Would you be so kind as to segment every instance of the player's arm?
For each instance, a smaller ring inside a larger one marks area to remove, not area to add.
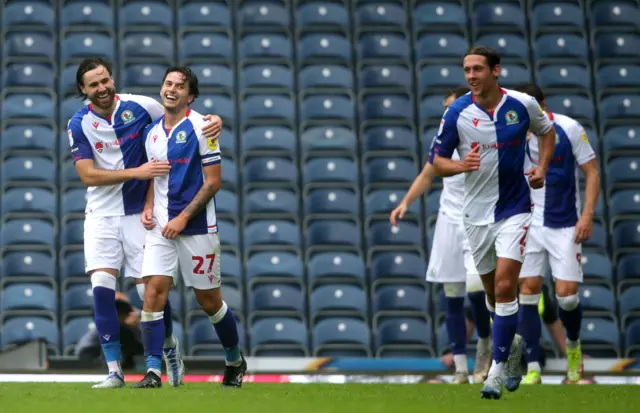
[[[586,132],[577,122],[574,127],[568,130],[569,137],[572,147],[573,155],[585,176],[586,184],[583,209],[580,219],[576,225],[576,242],[581,243],[589,239],[592,232],[593,219],[595,215],[595,210],[601,188],[601,181],[595,153],[589,142]]]
[[[524,102],[530,118],[530,128],[538,137],[539,156],[538,167],[543,171],[545,176],[553,156],[555,148],[556,133],[553,123],[535,99],[528,96]]]
[[[391,212],[390,221],[392,225],[397,225],[397,219],[402,219],[407,211],[409,205],[424,194],[424,193],[431,184],[433,180],[434,174],[433,166],[427,161],[420,174],[416,177],[404,198],[396,208]]]
[[[429,161],[433,166],[433,170],[435,175],[443,177],[453,176],[458,174],[473,171],[465,161],[455,161],[451,159],[453,152],[459,144],[459,139],[457,127],[458,114],[455,110],[448,109],[444,113],[437,136],[434,139],[429,157]]]

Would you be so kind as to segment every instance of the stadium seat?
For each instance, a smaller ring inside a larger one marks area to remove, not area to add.
[[[10,252],[2,257],[3,282],[15,281],[45,283],[55,284],[56,270],[53,257],[47,254],[40,252],[28,252]]]
[[[54,100],[49,94],[27,93],[10,93],[5,95],[0,116],[0,121],[5,122],[19,122],[32,124],[51,124],[55,119],[56,108]]]
[[[615,123],[634,121],[640,116],[640,99],[637,95],[629,94],[615,94],[603,98],[599,103],[600,116],[602,125],[606,127],[610,124]]]
[[[541,63],[550,63],[553,61],[566,61],[568,62],[577,60],[583,62],[588,60],[589,53],[587,44],[587,40],[580,35],[576,34],[543,34],[536,38],[533,47],[533,53],[535,61]],[[548,62],[544,62],[541,60],[548,60]]]
[[[162,83],[163,78],[168,66],[159,64],[132,64],[124,67],[122,84],[127,90],[145,88],[156,90]]]
[[[53,62],[56,56],[56,49],[53,38],[50,34],[39,32],[10,32],[4,35],[3,48],[3,60],[10,60],[34,59]]]
[[[500,55],[502,61],[507,62],[511,61],[526,62],[528,65],[529,59],[530,47],[526,38],[522,34],[506,33],[501,33],[497,34],[494,33],[490,34],[484,34],[477,39],[476,43],[479,44],[485,45],[497,51]]]
[[[259,3],[255,4],[249,3],[245,3],[238,8],[236,16],[237,26],[242,30],[250,29],[255,27],[261,30],[270,29],[277,29],[284,30],[289,28],[290,24],[290,16],[288,8],[283,5],[272,3]]]
[[[606,232],[602,225],[598,222],[594,222],[593,225],[592,235],[590,239],[582,243],[584,248],[591,248],[603,250],[606,250],[608,245],[608,237]]]
[[[34,63],[35,64],[25,63],[14,63],[6,67],[2,77],[2,85],[3,89],[18,88],[29,88],[36,89],[41,88],[50,90],[55,88],[54,81],[55,80],[53,67],[51,65]]]
[[[614,227],[618,220],[622,220],[636,216],[640,216],[640,189],[626,189],[624,190],[619,190],[614,192],[609,201],[609,211],[610,223]]]
[[[295,118],[295,105],[293,100],[289,95],[285,94],[280,95],[276,94],[263,94],[261,95],[250,95],[246,97],[241,104],[241,120],[243,127],[251,124],[260,123],[281,124],[292,125]]]
[[[88,331],[95,329],[95,323],[92,317],[78,317],[67,322],[63,327],[63,355],[72,355],[75,350],[75,346]]]
[[[352,154],[356,151],[357,145],[356,138],[353,130],[345,127],[337,127],[330,125],[319,125],[307,129],[303,131],[299,139],[301,148],[303,154],[310,155],[314,152],[318,151],[328,152],[326,151],[344,152]]]
[[[224,356],[224,350],[216,333],[209,319],[205,318],[195,321],[189,328],[187,334],[187,339],[189,346],[188,354],[191,356]],[[239,345],[242,350],[246,350],[246,342],[245,333],[243,325],[238,324]]]
[[[51,287],[39,284],[31,283],[18,283],[5,286],[2,291],[2,298],[0,302],[2,311],[0,318],[4,320],[16,316],[22,316],[26,315],[44,317],[56,320],[58,306],[56,294]]]
[[[632,60],[637,62],[640,57],[640,34],[633,33],[609,32],[595,33],[593,52],[596,62],[601,61],[610,61],[613,59],[618,59],[627,63]]]
[[[246,193],[243,201],[244,213],[248,220],[252,218],[258,219],[262,215],[278,216],[284,218],[291,218],[299,216],[299,203],[298,194],[292,190],[280,189],[257,189]]]
[[[311,64],[315,63],[328,64],[332,63],[350,66],[352,62],[352,49],[351,42],[344,35],[333,33],[311,33],[302,35],[298,42],[297,56],[300,64]]]
[[[377,89],[399,89],[404,93],[412,91],[412,75],[410,70],[406,65],[394,64],[381,64],[376,64],[366,65],[361,69],[358,77],[360,88],[367,92],[371,92]]]
[[[576,64],[549,64],[539,68],[536,74],[538,85],[542,88],[548,89],[555,88],[574,88],[588,90],[591,88],[591,78],[588,67]]]
[[[564,94],[560,95],[555,95],[545,96],[545,101],[549,110],[553,112],[561,113],[571,117],[577,120],[589,120],[593,121],[595,117],[595,108],[591,99],[587,96],[575,94]]]
[[[640,172],[638,168],[640,159],[636,157],[626,156],[616,158],[608,162],[606,166],[606,179],[609,192],[619,187],[630,186],[635,186],[640,180]]]
[[[367,295],[363,289],[355,285],[346,285],[342,284],[338,285],[331,284],[318,286],[311,292],[309,302],[309,311],[312,323],[315,324],[320,320],[329,317],[338,316],[342,317],[359,318],[366,321],[369,313]]]
[[[640,351],[640,320],[636,319],[628,325],[625,334],[625,356],[630,358],[637,357]]]
[[[312,345],[314,357],[371,357],[371,332],[369,328],[363,321],[347,318],[329,318],[321,321],[313,327],[312,334]]]
[[[365,215],[367,218],[378,217],[382,216],[387,217],[400,203],[404,195],[403,191],[401,191],[394,189],[378,189],[367,194],[364,200]],[[407,210],[407,217],[420,217],[422,214],[422,200],[419,199],[410,204]]]
[[[618,284],[618,296],[620,296],[623,291],[630,286],[640,284],[640,254],[629,254],[619,257],[616,263],[616,277]]]
[[[362,240],[361,234],[361,230],[355,222],[344,220],[323,220],[315,220],[309,223],[304,233],[306,237],[307,254],[322,251],[352,251],[359,252]]]
[[[250,287],[257,284],[271,283],[286,284],[292,284],[298,287],[302,286],[304,282],[304,267],[301,259],[295,253],[284,251],[266,251],[253,254],[245,263],[245,274],[246,280]],[[290,237],[292,241],[299,240],[299,234],[294,234],[292,229]],[[278,232],[282,232],[283,227],[274,221],[270,226],[278,226]],[[247,235],[253,235],[257,231],[252,228],[247,229]],[[260,240],[256,240],[255,244],[260,244]],[[252,224],[264,224],[259,222]],[[249,244],[253,241],[245,241]],[[293,245],[300,245],[299,241],[298,243]],[[280,239],[285,238],[282,235]],[[250,247],[251,245],[246,246],[246,248]],[[297,227],[293,229],[297,231]]]
[[[181,4],[178,10],[178,25],[179,29],[188,31],[203,29],[207,30],[216,29],[230,29],[232,25],[231,12],[230,8],[223,4],[210,2],[200,3],[189,2],[191,3]]]
[[[379,3],[377,4],[363,4],[358,6],[355,15],[355,21],[357,26],[361,29],[365,29],[369,26],[379,30],[386,28],[403,28],[408,26],[408,19],[404,7],[390,3],[384,4]]]
[[[606,28],[612,28],[616,30],[625,29],[637,29],[640,25],[640,9],[637,3],[633,2],[627,2],[613,3],[597,2],[591,6],[589,13],[591,18],[590,22],[595,30]]]
[[[303,123],[324,122],[329,121],[333,124],[353,125],[355,121],[355,102],[347,95],[341,95],[337,94],[333,95],[325,94],[320,95],[311,95],[301,99],[299,108],[300,114],[300,118]]]
[[[360,60],[373,60],[390,59],[404,61],[408,61],[410,57],[409,39],[399,33],[381,33],[372,34],[362,34],[356,46],[357,53]]]
[[[0,231],[2,248],[12,250],[46,250],[52,253],[55,246],[55,231],[53,226],[49,223],[45,221],[28,219],[18,219],[5,222]]]
[[[101,29],[110,29],[114,27],[114,17],[113,8],[106,4],[96,1],[88,2],[65,2],[60,14],[60,25],[65,30],[86,30],[90,27],[93,28],[97,27]]]
[[[241,62],[250,59],[275,60],[281,60],[291,59],[293,52],[291,39],[282,34],[263,33],[265,34],[249,34],[242,38],[238,46],[239,59]]]
[[[587,251],[582,253],[581,259],[581,263],[584,276],[584,280],[585,284],[603,284],[607,286],[611,289],[613,288],[613,281],[614,281],[612,269],[612,264],[609,258],[606,254]]]
[[[583,317],[582,327],[580,332],[581,346],[584,354],[588,354],[592,357],[607,357],[620,358],[620,332],[617,324],[613,321],[602,318]]]
[[[271,188],[282,187],[297,187],[298,175],[298,170],[295,164],[288,159],[275,157],[262,157],[249,159],[244,165],[243,178],[245,186],[253,187],[260,186]]]
[[[468,21],[466,12],[462,5],[457,2],[416,2],[416,8],[412,15],[414,29],[418,35],[425,31],[460,31],[465,34]]]
[[[386,320],[380,323],[376,331],[375,344],[376,357],[405,357],[428,358],[435,357],[435,352],[432,345],[433,339],[431,329],[431,325],[423,320],[411,318],[401,318],[399,317]]]
[[[348,252],[328,251],[313,255],[307,264],[307,269],[309,288],[312,290],[317,286],[325,284],[355,284],[364,288],[366,280],[366,273],[364,261],[360,255]]]
[[[381,248],[389,248],[418,250],[422,250],[422,234],[419,226],[414,223],[403,221],[398,222],[396,226],[392,226],[387,220],[372,223],[367,232],[367,241],[370,248],[378,249]]]
[[[596,73],[596,86],[601,93],[611,92],[620,90],[624,91],[625,88],[631,88],[635,89],[640,88],[640,65],[636,64],[626,64],[611,64],[605,65],[599,68]]]
[[[69,283],[86,283],[89,278],[88,277],[85,271],[84,253],[81,251],[70,252],[70,253],[63,257],[60,263],[59,276],[63,283],[62,288],[65,289],[65,285]]]
[[[226,248],[230,248],[236,251],[240,246],[240,239],[239,228],[234,223],[227,220],[217,220],[218,231],[223,250]]]
[[[95,56],[104,58],[110,61],[115,59],[115,40],[106,33],[96,32],[73,32],[66,35],[63,39],[60,48],[61,62],[64,66],[70,63],[78,63],[83,59]]]
[[[201,114],[208,114],[214,112],[223,119],[223,122],[230,123],[232,126],[235,122],[236,116],[236,111],[234,99],[227,95],[221,93],[219,94],[202,94],[191,106],[190,104],[191,109]]]
[[[85,284],[81,285],[74,285],[65,290],[62,301],[63,324],[68,320],[74,317],[83,316],[91,316],[93,312],[93,291],[90,284]]]
[[[321,28],[331,30],[350,30],[351,20],[346,5],[336,3],[332,3],[324,1],[312,2],[305,1],[298,6],[296,13],[296,23],[301,27],[312,29]]]
[[[211,63],[215,61],[229,61],[233,59],[233,47],[231,39],[228,34],[212,32],[190,32],[181,37],[178,44],[179,58],[182,63],[187,64],[193,62]]]
[[[308,66],[300,70],[298,77],[299,87],[300,91],[308,91],[316,90],[321,91],[324,89],[344,89],[348,90],[354,87],[353,73],[348,67],[339,65],[323,65],[320,64]]]
[[[53,156],[57,150],[56,145],[56,137],[52,126],[36,125],[11,125],[1,132],[2,136],[0,143],[2,151],[5,156],[11,155],[11,151],[29,151],[35,153],[42,152],[42,155]],[[68,148],[68,141],[66,145]]]
[[[228,65],[224,64],[198,63],[188,65],[199,78],[199,86],[201,90],[221,89],[225,92],[230,92],[234,90],[234,73]]]
[[[363,143],[363,149],[368,153],[375,151],[383,151],[387,154],[391,151],[406,151],[408,155],[413,155],[417,150],[417,143],[415,137],[415,133],[408,127],[389,125],[370,126],[364,130]]]
[[[464,82],[464,73],[461,65],[451,64],[433,64],[431,65],[427,65],[421,68],[419,76],[419,90],[421,94],[429,93],[433,93],[435,89],[447,89],[457,87]]]
[[[524,33],[526,29],[526,24],[525,11],[517,6],[506,3],[497,3],[495,4],[481,3],[473,7],[472,25],[476,33],[491,32],[510,32],[515,31]]]
[[[561,32],[580,31],[584,30],[584,15],[579,5],[562,2],[554,4],[537,4],[533,6],[531,13],[531,27],[532,35],[534,36],[542,32]]]
[[[264,155],[271,155],[289,157],[295,160],[297,153],[297,140],[291,127],[273,125],[263,126],[257,125],[249,127],[242,134],[240,149],[240,153],[245,157]]]
[[[25,317],[12,318],[2,324],[0,340],[3,350],[13,344],[20,344],[31,341],[42,340],[48,345],[49,354],[55,355],[59,353],[59,332],[55,323],[45,318],[35,317]]]
[[[635,286],[627,289],[620,295],[618,302],[619,313],[621,317],[620,324],[623,331],[627,329],[628,325],[633,322],[634,318],[640,317],[640,305],[637,299],[638,295],[640,292],[640,287]]]
[[[180,295],[178,291],[171,291],[175,293],[170,295],[180,300],[175,302],[176,304],[180,301],[185,301],[186,326],[190,326],[195,323],[200,319],[206,319],[210,322],[207,317],[206,313],[202,310],[192,289],[186,287]],[[242,292],[233,287],[222,285],[222,295],[225,302],[232,312],[237,321],[241,324],[244,324],[244,302]],[[136,291],[132,289],[133,293],[130,298],[137,296]],[[174,301],[172,299],[172,306],[174,306]]]
[[[306,304],[306,293],[295,286],[284,284],[263,284],[252,287],[248,302],[248,309],[250,316],[249,323],[267,317],[280,317],[297,318],[301,320],[305,320]]]
[[[309,357],[309,341],[307,327],[299,320],[289,318],[271,317],[257,321],[253,323],[250,330],[251,342],[251,356],[264,357]]]
[[[405,284],[412,283],[423,284],[427,268],[425,259],[417,253],[402,251],[388,251],[379,253],[374,255],[371,265],[371,280],[373,289],[382,284],[397,283]]]
[[[528,83],[532,81],[532,75],[531,70],[527,66],[516,64],[508,64],[506,63],[501,65],[501,69],[500,76],[501,81],[500,84],[508,88],[513,88],[520,84],[524,83]]]
[[[168,34],[161,32],[146,31],[142,32],[131,32],[125,33],[120,43],[119,54],[120,59],[124,59],[124,64],[142,61],[149,63],[156,62],[170,64],[175,60],[173,38]]]
[[[243,68],[239,78],[239,84],[241,89],[255,88],[260,89],[278,88],[288,90],[293,89],[293,71],[291,67],[283,65],[267,64],[253,64]]]
[[[394,157],[375,157],[367,161],[364,167],[363,175],[363,179],[365,187],[369,186],[373,187],[386,186],[408,186],[413,180],[418,173],[415,163],[411,160],[406,158]]]
[[[1,202],[2,206],[2,216],[4,220],[13,217],[29,217],[47,219],[52,221],[57,218],[57,201],[55,193],[47,189],[39,188],[13,188],[4,192]]]
[[[359,216],[360,204],[359,198],[355,191],[349,189],[337,188],[316,188],[308,191],[304,199],[304,210],[307,219],[314,219],[315,215],[335,214],[340,215],[346,215],[350,218],[355,218]],[[338,217],[332,216],[332,218],[340,218]]]
[[[389,317],[404,317],[421,318],[429,321],[430,304],[429,297],[422,286],[412,285],[392,284],[394,285],[386,285],[376,289],[372,302],[373,322],[374,326],[381,322]]]
[[[120,30],[126,31],[133,30],[148,30],[173,31],[173,11],[169,5],[159,2],[148,2],[141,0],[135,0],[122,5],[118,13],[119,19],[118,23]]]
[[[363,96],[360,107],[360,117],[364,122],[387,123],[401,122],[399,123],[413,122],[413,105],[410,96],[405,94],[392,93],[378,93],[370,94]]]
[[[12,2],[3,6],[2,23],[3,29],[42,30],[49,30],[53,31],[55,28],[56,14],[54,8],[50,5],[42,2],[16,3]]]
[[[613,229],[612,243],[615,250],[615,255],[620,254],[624,252],[631,251],[635,252],[640,250],[640,220],[631,220],[619,221]]]
[[[616,313],[616,304],[614,292],[607,287],[603,286],[589,285],[582,285],[579,289],[580,300],[585,316],[608,317],[614,320],[617,320]]]
[[[303,166],[302,175],[302,182],[304,186],[330,183],[333,186],[356,186],[358,175],[357,166],[354,160],[347,158],[339,157],[318,157],[310,160]]]

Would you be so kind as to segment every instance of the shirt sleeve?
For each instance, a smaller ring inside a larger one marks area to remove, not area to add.
[[[138,101],[141,106],[148,112],[152,120],[152,122],[156,120],[164,115],[164,107],[158,102],[154,99],[146,96],[138,96]]]
[[[94,159],[93,149],[83,130],[81,120],[77,118],[72,118],[68,124],[68,133],[70,149],[74,165],[78,160],[89,159]]]
[[[530,128],[535,134],[539,136],[547,134],[553,127],[553,123],[545,112],[534,98],[528,95],[526,95],[523,103],[525,104],[530,120]]]
[[[459,146],[459,138],[457,126],[458,112],[447,109],[443,115],[438,132],[432,143],[432,144],[429,154],[429,163],[433,164],[435,156],[436,155],[447,158],[451,158],[454,150]]]
[[[589,142],[587,133],[581,125],[577,123],[567,131],[570,142],[571,142],[573,154],[578,164],[582,165],[596,158],[596,155],[592,147]]]
[[[218,138],[206,138],[202,133],[201,127],[197,127],[196,130],[199,142],[199,151],[202,161],[203,166],[213,165],[221,162],[221,155],[219,145]]]

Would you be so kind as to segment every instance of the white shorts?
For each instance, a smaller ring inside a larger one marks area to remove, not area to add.
[[[141,222],[140,214],[123,216],[105,217],[86,215],[84,223],[84,241],[85,271],[89,272],[101,268],[106,268],[118,270],[123,269],[126,277],[140,278],[142,265],[146,232]]]
[[[436,224],[426,277],[426,281],[434,283],[461,283],[466,282],[467,278],[479,276],[474,264],[468,239],[463,227],[462,223],[456,221],[444,214],[440,213],[437,219]]]
[[[479,225],[465,224],[465,229],[467,233],[474,261],[479,274],[484,275],[489,273],[495,270],[498,257],[510,259],[523,262],[527,240],[528,229],[531,221],[531,213],[524,213],[509,217],[500,221],[486,225]]]
[[[146,242],[142,267],[142,277],[158,275],[173,277],[175,282],[179,266],[185,285],[198,290],[207,290],[221,287],[221,269],[220,265],[221,255],[221,248],[217,232],[213,233],[194,235],[182,235],[173,240],[169,240],[162,236],[162,229],[157,225],[153,230],[147,231]]]
[[[544,275],[549,264],[553,277],[561,280],[582,283],[583,279],[583,273],[581,264],[582,254],[582,245],[575,242],[575,227],[561,228],[550,228],[537,225],[531,227],[529,232],[525,257],[519,278],[526,278]]]

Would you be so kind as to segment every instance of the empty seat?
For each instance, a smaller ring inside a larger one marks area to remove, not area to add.
[[[122,83],[124,88],[144,88],[157,89],[159,84],[161,85],[168,66],[159,64],[133,64],[125,66],[123,73],[123,79]]]
[[[114,17],[113,8],[108,5],[100,2],[89,1],[87,2],[71,2],[64,4],[60,16],[60,23],[63,28],[67,29],[84,29],[88,26],[93,27],[99,27],[102,29],[109,29],[114,27]]]
[[[637,29],[640,25],[640,9],[637,3],[630,3],[626,2],[617,3],[598,2],[591,6],[590,14],[591,18],[591,23],[596,30],[602,28],[614,28],[617,30],[624,28],[631,29]]]
[[[55,194],[49,190],[40,188],[12,188],[5,192],[2,197],[2,214],[3,218],[7,218],[7,214],[14,216],[30,216],[53,220],[57,217],[57,200]]]
[[[54,30],[56,18],[55,11],[51,5],[40,2],[12,2],[3,6],[2,23],[3,28],[12,29],[21,28],[19,29],[44,30]]]
[[[636,33],[618,33],[604,32],[595,34],[593,53],[596,59],[624,59],[626,64],[630,59],[637,60],[640,58],[640,35]]]
[[[272,28],[286,30],[290,25],[289,9],[283,5],[272,3],[259,3],[255,4],[247,3],[241,5],[237,11],[237,17],[238,27],[242,29],[248,29],[254,27],[260,28],[262,31],[266,28]]]
[[[640,215],[640,189],[628,189],[624,190],[621,190],[614,192],[609,201],[609,211],[611,223],[615,224],[616,220],[628,218],[635,215]]]
[[[171,64],[175,58],[173,43],[173,39],[169,34],[165,34],[161,32],[148,32],[136,32],[126,33],[123,37],[120,43],[120,51],[119,55],[121,59],[132,61],[137,61],[144,60],[148,62],[157,61],[165,62]]]
[[[341,4],[333,3],[323,1],[313,2],[305,2],[299,5],[296,12],[296,22],[300,27],[311,28],[344,29],[349,29],[351,22],[348,10],[345,5]]]
[[[535,61],[546,59],[579,60],[585,62],[589,56],[587,43],[586,39],[579,35],[575,34],[544,34],[535,39],[533,47],[534,57]]]
[[[526,38],[522,34],[506,33],[502,33],[498,34],[487,34],[480,36],[475,43],[485,45],[497,51],[500,55],[502,60],[506,61],[515,59],[520,61],[529,62],[530,47]]]
[[[525,11],[518,6],[506,3],[484,4],[481,3],[474,7],[472,20],[474,28],[477,32],[490,31],[517,31],[524,32],[526,29]]]
[[[241,105],[241,121],[245,124],[252,124],[258,122],[263,123],[265,122],[277,124],[283,123],[288,124],[292,124],[295,119],[295,106],[293,101],[290,96],[286,95],[266,94],[260,95],[250,95],[245,98]]]
[[[419,319],[407,318],[394,318],[383,321],[377,328],[375,341],[376,357],[435,357],[435,353],[432,345],[433,339],[430,325],[425,321]]]
[[[302,320],[305,320],[306,305],[305,294],[298,288],[294,286],[285,284],[264,284],[253,287],[251,291],[248,310],[251,315],[251,319],[254,320],[265,317],[277,316],[298,318]]]
[[[187,338],[189,345],[189,350],[188,352],[190,356],[200,356],[207,355],[224,356],[224,350],[210,320],[204,318],[196,321],[189,326],[187,333]],[[246,342],[244,329],[242,325],[238,324],[239,345],[241,349],[245,349],[245,342]]]
[[[332,151],[352,153],[356,150],[357,145],[354,131],[346,127],[340,126],[338,127],[330,125],[319,125],[308,128],[301,133],[300,140],[301,150],[305,153],[316,151]]]
[[[425,34],[420,37],[417,44],[416,57],[419,62],[425,60],[437,60],[446,59],[455,60],[459,63],[460,56],[464,56],[469,47],[469,43],[465,37],[461,35],[453,33],[439,33],[435,34]]]
[[[365,4],[358,6],[355,17],[356,19],[356,24],[361,27],[373,26],[379,29],[382,27],[402,28],[407,27],[407,16],[404,7],[399,5],[379,3],[377,4]]]
[[[267,251],[253,254],[246,262],[245,276],[247,281],[250,285],[258,283],[274,283],[303,285],[304,267],[302,261],[296,254],[284,251]],[[273,244],[285,244],[294,242],[299,239],[299,235],[292,232],[298,228],[293,228],[289,231],[284,231],[284,227],[275,223],[270,226],[278,229],[274,230],[272,239],[278,237],[278,239],[273,240]],[[251,231],[247,228],[247,235],[255,235],[255,231]],[[261,244],[260,240],[256,240],[253,244]],[[279,233],[285,233],[285,235],[279,235]],[[288,240],[284,237],[288,236]],[[297,245],[301,245],[298,241]]]
[[[17,219],[5,223],[0,230],[1,234],[2,247],[6,249],[34,249],[38,250],[45,249],[52,249],[55,245],[55,232],[53,226],[46,221],[23,219]]]
[[[239,84],[242,89],[251,88],[274,88],[293,89],[293,71],[289,66],[268,64],[255,64],[244,67],[239,76]]]
[[[545,97],[545,101],[550,111],[564,114],[578,120],[587,119],[593,120],[595,116],[595,108],[593,102],[588,96],[578,95],[562,94],[564,95],[553,95]]]
[[[367,239],[370,247],[379,247],[408,248],[422,248],[422,234],[418,225],[405,221],[398,222],[396,226],[392,226],[389,222],[381,221],[372,223],[367,233]]]
[[[64,293],[62,307],[63,315],[63,319],[66,320],[70,317],[82,315],[92,315],[94,303],[93,300],[93,291],[90,284],[85,284],[83,285],[74,285],[67,289]]]
[[[374,65],[367,65],[362,68],[359,77],[360,88],[365,89],[402,89],[403,92],[412,90],[412,75],[410,70],[407,66],[398,64],[376,64]]]
[[[596,83],[597,87],[601,92],[608,89],[623,88],[640,88],[640,65],[634,64],[610,64],[601,67],[597,70],[596,77]]]
[[[232,97],[222,94],[202,94],[196,101],[191,104],[191,109],[201,114],[205,114],[213,112],[222,118],[224,122],[229,123],[233,125],[235,121],[236,115],[235,103]]]
[[[250,158],[244,166],[243,176],[245,184],[254,185],[262,184],[271,188],[284,185],[289,186],[297,186],[298,174],[298,170],[291,160],[284,158],[272,157]]]
[[[531,13],[531,29],[534,35],[540,32],[579,30],[584,30],[584,15],[579,5],[562,2],[554,4],[534,4]]]
[[[119,15],[119,26],[121,30],[142,29],[149,30],[149,29],[173,31],[173,11],[168,5],[161,2],[147,2],[139,0],[128,2],[120,6]]]
[[[298,77],[300,90],[303,91],[311,89],[331,89],[335,88],[346,89],[351,89],[354,87],[353,74],[351,70],[345,66],[337,65],[322,65],[318,64],[305,67],[299,73]]]
[[[611,289],[613,286],[613,281],[612,264],[608,256],[605,254],[586,251],[582,253],[581,259],[581,263],[585,281],[585,283],[591,283],[598,284],[602,283],[608,285]]]
[[[462,5],[457,2],[430,2],[424,3],[420,2],[416,6],[414,13],[412,13],[413,22],[413,26],[418,33],[425,31],[443,30],[462,31],[465,33],[468,19],[466,12]]]
[[[408,127],[388,125],[382,126],[373,126],[365,129],[363,138],[364,140],[363,144],[366,151],[406,151],[414,154],[417,150],[417,142],[415,138],[415,133]]]
[[[357,254],[346,252],[337,252],[329,251],[316,254],[308,261],[307,267],[309,283],[311,288],[323,284],[337,284],[352,283],[364,285],[365,281],[365,265],[361,256]]]
[[[598,316],[611,317],[612,319],[616,319],[616,304],[614,292],[607,287],[595,285],[581,285],[579,291],[580,301],[586,316]]]
[[[27,63],[15,63],[7,66],[2,77],[2,85],[4,89],[13,88],[44,88],[51,89],[55,88],[54,82],[55,78],[52,66],[47,64]]]
[[[95,322],[93,321],[93,317],[78,317],[67,322],[63,327],[63,352],[65,355],[69,355],[73,354],[75,350],[75,346],[88,331],[95,330]]]
[[[365,199],[365,216],[369,218],[372,216],[381,215],[387,217],[393,209],[397,207],[404,196],[404,192],[394,189],[379,189],[369,193]],[[407,213],[407,217],[418,217],[421,215],[422,207],[422,200],[418,199],[417,201],[410,204]]]
[[[332,62],[348,65],[351,65],[352,55],[352,47],[350,42],[346,37],[339,34],[329,33],[312,33],[305,34],[299,39],[298,46],[298,52],[297,56],[301,63],[312,63],[315,61],[325,64]]]
[[[230,8],[223,4],[211,3],[190,2],[181,4],[178,10],[178,27],[183,30],[205,29],[217,28],[230,29],[232,24],[231,13]]]
[[[399,122],[413,122],[413,106],[410,96],[403,94],[377,93],[375,94],[368,94],[363,97],[360,109],[361,119],[366,122],[382,122],[386,123]]]
[[[305,233],[306,237],[307,252],[320,251],[359,250],[362,242],[360,229],[356,223],[350,221],[328,220],[316,220],[309,223]]]
[[[307,328],[301,321],[295,319],[275,317],[270,317],[255,322],[251,327],[250,333],[251,337],[251,355],[261,357],[304,357],[309,355],[309,340]]]
[[[3,349],[13,344],[18,344],[38,340],[42,340],[48,345],[49,351],[54,354],[58,354],[59,338],[59,334],[58,329],[55,323],[47,319],[38,317],[16,317],[4,322],[2,326],[2,334],[0,337]]]
[[[3,256],[3,263],[2,268],[4,277],[18,277],[25,282],[32,278],[38,278],[38,282],[45,281],[53,282],[56,274],[56,270],[53,257],[47,254],[40,252],[27,251],[23,252],[12,252]]]
[[[32,124],[43,123],[50,123],[54,122],[56,109],[54,101],[50,95],[30,93],[8,94],[4,99],[0,116],[0,121],[7,122],[12,122],[16,121],[23,122],[27,121]]]
[[[408,60],[410,57],[409,40],[404,35],[393,33],[379,33],[375,34],[363,34],[357,44],[358,58],[363,60],[370,59],[391,59]]]
[[[364,179],[364,185],[395,185],[399,184],[406,185],[413,181],[418,172],[415,164],[411,159],[396,157],[377,157],[371,159],[366,162],[363,173]]]
[[[613,321],[601,318],[587,317],[583,319],[582,326],[580,333],[581,345],[583,352],[594,357],[620,357],[620,332],[615,322]]]
[[[624,291],[621,295],[619,299],[619,312],[621,316],[621,326],[625,331],[629,322],[632,322],[633,318],[640,316],[640,304],[637,299],[638,295],[640,292],[640,287],[630,287]]]
[[[238,51],[240,60],[255,59],[290,59],[293,54],[291,39],[282,34],[263,33],[265,34],[250,34],[242,38],[238,46]]]
[[[245,249],[272,249],[276,248],[280,249],[297,250],[301,244],[300,235],[300,229],[296,223],[283,220],[265,220],[261,221],[255,221],[245,226],[244,245]]]
[[[394,284],[392,285],[386,285],[376,289],[372,304],[372,310],[374,314],[374,323],[380,322],[381,318],[400,316],[406,316],[422,318],[427,317],[429,310],[430,304],[424,288],[422,286]]]
[[[355,105],[352,99],[345,95],[335,95],[324,94],[320,95],[311,95],[304,98],[300,103],[300,117],[302,122],[314,122],[331,121],[331,123],[339,123],[351,125],[355,120]]]
[[[220,235],[220,241],[224,250],[225,247],[236,248],[240,248],[240,241],[239,228],[231,222],[226,220],[218,220],[217,222],[219,237]]]
[[[314,214],[322,215],[329,214],[343,214],[350,215],[351,218],[356,218],[359,214],[359,208],[360,204],[358,196],[353,190],[337,188],[319,188],[310,190],[305,198],[305,213],[309,219],[313,219]]]
[[[56,52],[56,48],[54,45],[52,36],[46,33],[30,32],[9,32],[4,36],[3,47],[3,59],[45,59],[51,61],[55,60]]]
[[[94,56],[101,57],[111,61],[115,58],[115,43],[114,39],[105,33],[95,32],[80,32],[76,33],[69,33],[63,39],[60,47],[61,59],[62,63],[66,65],[70,62],[80,61],[85,58]]]
[[[607,123],[611,122],[630,121],[635,121],[640,115],[640,99],[637,95],[629,94],[615,94],[602,98],[599,105],[601,122]]]
[[[371,280],[374,287],[378,284],[391,283],[423,283],[427,267],[425,259],[419,255],[413,252],[403,251],[388,251],[376,254],[373,259],[371,266]]]
[[[450,88],[457,87],[464,83],[464,73],[461,65],[449,64],[445,65],[434,64],[425,66],[420,70],[419,79],[419,89],[421,93],[433,93],[433,88]]]
[[[371,333],[369,327],[362,321],[354,319],[344,318],[329,318],[321,321],[313,327],[312,338],[312,344],[313,352],[315,356],[370,357],[371,355]]]
[[[234,58],[232,42],[229,36],[223,33],[209,32],[193,32],[186,34],[180,38],[178,50],[179,52],[179,59],[183,62],[196,62],[203,61],[209,63],[216,60],[223,60],[227,61]]]
[[[258,189],[252,191],[245,195],[243,204],[245,214],[251,216],[251,214],[283,214],[291,216],[298,216],[299,204],[297,193],[291,190],[281,189]]]
[[[613,229],[613,245],[616,254],[622,253],[624,249],[634,249],[632,250],[640,249],[640,221],[636,220],[629,220],[627,221],[621,221],[617,223]]]
[[[531,82],[532,76],[531,70],[526,66],[521,65],[517,64],[501,64],[500,78],[501,82],[500,83],[506,87],[515,87],[520,84],[525,83]]]
[[[537,77],[539,86],[545,88],[576,88],[591,89],[591,77],[588,69],[586,66],[574,64],[556,64],[554,65],[547,65],[540,67],[537,73]]]
[[[627,156],[622,157],[616,158],[608,162],[606,166],[606,178],[609,190],[615,189],[617,187],[627,186],[631,185],[636,186],[639,181],[640,183],[640,171],[637,169],[640,161],[637,157]]]
[[[636,357],[640,349],[640,320],[635,319],[628,327],[625,332],[625,352],[627,357]]]
[[[56,138],[52,126],[40,125],[12,125],[2,131],[1,149],[6,156],[12,151],[21,151],[25,150],[34,151],[44,151],[49,155],[53,155],[56,150]]]
[[[2,316],[5,319],[10,316],[18,316],[28,314],[50,318],[55,320],[57,312],[57,298],[55,292],[51,287],[39,284],[27,283],[20,283],[18,284],[12,284],[4,287],[2,291],[2,298],[1,302]]]
[[[358,173],[356,164],[352,159],[340,157],[318,157],[310,160],[303,166],[302,177],[303,185],[328,184],[329,182],[332,186],[349,185],[356,185],[357,181]]]

